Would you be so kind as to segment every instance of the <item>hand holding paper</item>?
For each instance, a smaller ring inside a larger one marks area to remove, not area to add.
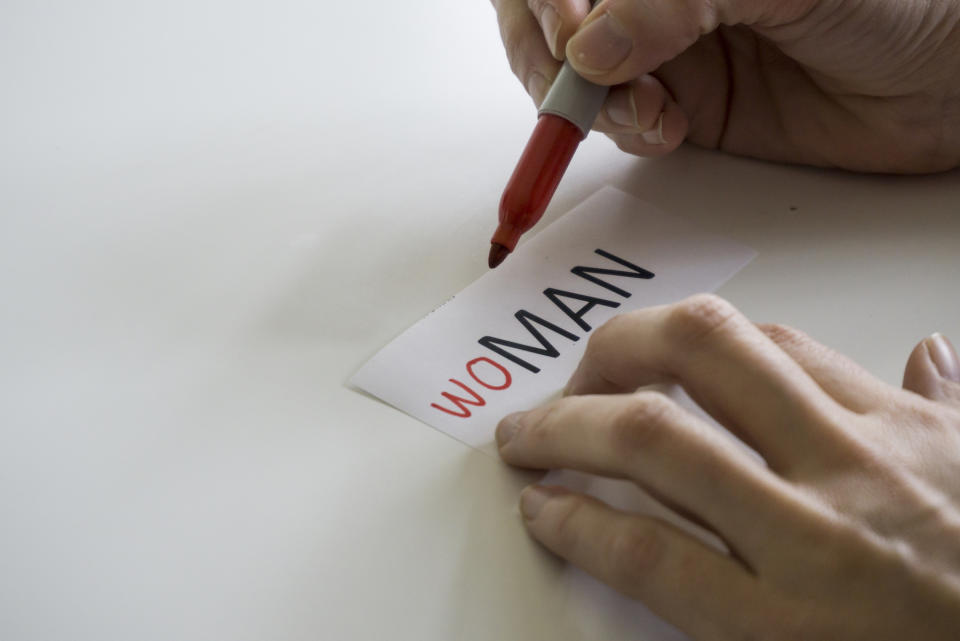
[[[570,396],[504,419],[497,432],[502,457],[513,464],[536,469],[573,469],[630,480],[720,537],[726,549],[708,545],[662,519],[624,511],[560,487],[531,486],[522,493],[521,508],[529,531],[548,548],[622,592],[637,599],[696,639],[956,639],[960,633],[959,485],[955,471],[960,457],[960,366],[955,351],[937,334],[918,346],[906,370],[913,392],[890,387],[839,355],[797,331],[779,326],[756,326],[723,299],[701,295],[676,304],[639,310],[599,328],[568,388]],[[637,388],[667,381],[677,381],[716,419],[763,455],[762,462],[705,421],[661,393]]]
[[[585,638],[667,640],[733,638],[903,639],[948,640],[960,637],[960,526],[960,475],[960,360],[945,338],[936,334],[918,345],[908,363],[904,391],[890,387],[809,337],[782,326],[756,326],[720,298],[701,296],[675,302],[691,293],[714,288],[748,262],[752,252],[727,240],[699,232],[609,188],[597,194],[528,243],[503,270],[487,274],[376,355],[353,381],[405,411],[473,446],[491,450],[493,425],[505,415],[497,434],[502,457],[514,465],[551,471],[544,483],[525,490],[520,504],[526,526],[546,547],[602,580],[602,585],[573,567],[566,572],[571,610]],[[679,393],[637,388],[677,381],[709,412],[709,416]],[[563,398],[552,401],[578,363],[591,332],[594,337]],[[714,418],[761,454],[762,459],[717,427]],[[700,527],[665,509],[664,504],[690,516]]]

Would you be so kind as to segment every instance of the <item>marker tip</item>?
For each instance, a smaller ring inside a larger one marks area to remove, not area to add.
[[[505,246],[498,243],[492,243],[488,259],[488,265],[490,269],[493,269],[500,265],[510,253],[510,250]]]

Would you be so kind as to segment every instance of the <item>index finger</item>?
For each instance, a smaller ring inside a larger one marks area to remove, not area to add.
[[[824,392],[809,374],[727,301],[711,295],[699,295],[669,306],[651,307],[616,317],[592,334],[582,361],[565,389],[565,394],[623,393],[653,383],[679,382],[703,409],[754,448],[779,472],[787,469],[799,453],[814,451],[838,416],[853,415]]]
[[[538,106],[543,100],[561,65],[551,54],[537,20],[527,5],[526,0],[493,0],[502,39],[511,69]]]

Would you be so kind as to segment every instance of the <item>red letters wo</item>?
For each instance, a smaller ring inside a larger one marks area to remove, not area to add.
[[[508,389],[512,383],[512,376],[506,368],[492,359],[485,357],[479,357],[466,362],[466,371],[474,381],[485,388],[496,391]],[[442,392],[442,396],[452,403],[456,410],[431,402],[431,407],[451,415],[461,418],[469,418],[472,414],[467,405],[478,406],[486,406],[486,401],[473,389],[459,380],[451,378],[449,382],[454,383],[473,398],[465,398],[449,392]],[[491,366],[499,371],[503,378],[503,382],[495,385],[481,377],[476,370],[479,363],[484,363]]]

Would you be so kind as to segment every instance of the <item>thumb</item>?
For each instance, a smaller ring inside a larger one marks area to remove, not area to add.
[[[598,84],[619,84],[655,70],[663,63],[676,57],[705,34],[712,32],[721,24],[730,25],[742,24],[757,27],[773,27],[803,18],[819,0],[605,0],[599,1],[566,44],[566,57],[579,74]]]
[[[903,387],[933,400],[960,402],[960,359],[950,341],[943,335],[935,333],[919,343],[911,353],[904,372]]]

